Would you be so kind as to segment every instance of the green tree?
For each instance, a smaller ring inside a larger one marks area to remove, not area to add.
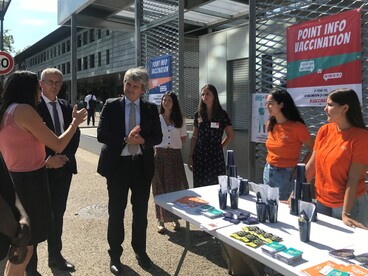
[[[3,35],[3,47],[4,51],[9,52],[7,53],[12,53],[14,50],[13,46],[14,42],[14,39],[12,35],[10,33],[9,35],[9,30],[4,30]]]

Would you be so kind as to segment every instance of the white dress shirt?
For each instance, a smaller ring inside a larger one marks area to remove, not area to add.
[[[60,125],[61,129],[61,133],[65,132],[64,125],[63,115],[60,104],[56,97],[55,103],[56,101],[56,107],[59,117]],[[54,125],[55,127],[55,122],[53,110],[53,106],[49,103],[52,102],[47,97],[42,94],[41,95],[42,97],[45,102],[51,117]]]

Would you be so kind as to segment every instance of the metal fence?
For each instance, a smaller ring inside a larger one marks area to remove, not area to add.
[[[139,55],[139,64],[148,67],[150,59],[162,55],[172,55],[172,70],[173,75],[172,82],[172,91],[178,95],[183,114],[187,117],[192,118],[197,107],[199,99],[199,93],[198,89],[199,83],[199,44],[198,39],[188,39],[184,38],[184,1],[174,0],[164,0],[154,1],[144,0],[139,2],[137,8],[139,16],[137,19],[139,26],[137,36],[139,38],[137,48]]]
[[[254,72],[250,90],[259,93],[266,93],[274,87],[281,86],[284,84],[286,75],[286,28],[292,24],[303,22],[349,10],[361,8],[362,22],[361,26],[362,30],[362,54],[363,112],[367,123],[368,119],[367,97],[368,93],[367,70],[368,65],[367,61],[368,55],[367,51],[368,37],[368,1],[338,0],[329,0],[279,1],[257,1],[250,3],[250,27],[254,33],[250,40],[251,49],[250,56],[250,72]],[[326,122],[326,116],[323,107],[304,107],[299,109],[311,133],[315,135],[321,125]],[[255,144],[252,148],[252,152],[250,156],[254,157],[250,166],[250,171],[254,173],[254,177],[259,182],[262,178],[262,171],[264,166],[266,154],[266,149],[264,144]]]

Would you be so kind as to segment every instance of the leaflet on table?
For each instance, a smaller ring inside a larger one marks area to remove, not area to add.
[[[174,201],[173,203],[180,207],[185,209],[190,208],[192,208],[207,204],[208,204],[208,201],[205,200],[200,197],[196,196],[184,196]]]
[[[368,275],[368,270],[360,266],[352,264],[346,265],[342,264],[338,264],[332,261],[326,261],[308,268],[301,271],[303,274],[311,276],[319,276],[324,275],[328,276],[339,275],[343,276],[348,275],[353,276],[351,275],[358,276],[364,276]]]
[[[206,217],[206,221],[202,223],[201,222],[200,228],[206,231],[210,231],[225,227],[231,225],[232,225],[232,223],[219,218],[217,219],[212,219],[209,221]]]

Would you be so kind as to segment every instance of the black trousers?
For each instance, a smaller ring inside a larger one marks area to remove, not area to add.
[[[108,207],[109,216],[107,237],[110,249],[108,250],[111,259],[118,262],[123,251],[122,245],[124,240],[124,218],[128,197],[129,188],[131,191],[131,196],[130,201],[132,205],[133,218],[132,223],[132,237],[131,244],[134,251],[139,254],[140,253],[146,252],[147,213],[150,191],[151,179],[146,179],[143,166],[143,158],[141,157],[136,160],[132,160],[131,156],[128,157],[121,157],[117,168],[113,176],[107,180],[107,185],[109,198]]]
[[[63,167],[59,169],[47,169],[48,174],[50,198],[52,215],[53,215],[52,222],[50,226],[49,233],[47,240],[48,248],[48,252],[49,258],[56,258],[61,255],[62,245],[63,219],[67,204],[67,200],[70,188],[72,177],[72,173],[68,169]],[[30,261],[27,266],[27,271],[37,269],[38,256],[37,255],[37,244],[35,244],[33,254]]]
[[[91,124],[90,123],[91,118],[92,120],[93,127],[95,124],[95,109],[87,109],[87,125]]]

